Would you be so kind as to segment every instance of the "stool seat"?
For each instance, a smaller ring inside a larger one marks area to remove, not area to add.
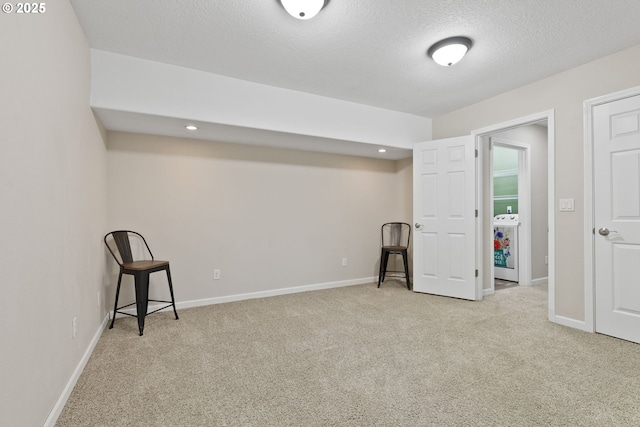
[[[407,250],[407,247],[405,246],[383,246],[382,248],[388,251],[398,251]]]
[[[126,270],[137,271],[144,270],[148,270],[157,268],[160,269],[164,269],[164,267],[169,265],[169,261],[151,260],[144,260],[140,261],[136,261],[128,263],[123,263],[122,268]]]

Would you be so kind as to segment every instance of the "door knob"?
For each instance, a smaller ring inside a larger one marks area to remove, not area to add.
[[[599,234],[603,236],[607,236],[612,232],[616,233],[618,231],[612,230],[610,230],[606,228],[600,228],[598,231]]]
[[[422,224],[418,223],[415,223],[415,228],[418,229],[422,227]]]

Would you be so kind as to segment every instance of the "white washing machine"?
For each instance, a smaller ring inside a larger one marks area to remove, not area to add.
[[[518,214],[502,214],[494,216],[494,278],[510,281],[518,282],[518,233],[519,225]]]

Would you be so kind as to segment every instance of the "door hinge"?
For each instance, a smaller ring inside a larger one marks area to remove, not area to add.
[[[475,156],[477,159],[479,154],[477,149],[475,149]]]
[[[479,273],[477,268],[475,271],[475,277],[478,277]]]
[[[479,214],[479,212],[476,208],[475,213],[475,217],[478,218]]]

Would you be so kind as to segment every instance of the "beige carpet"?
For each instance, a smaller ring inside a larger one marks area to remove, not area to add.
[[[515,287],[503,290],[479,303],[408,292],[402,282],[386,281],[379,290],[371,284],[181,310],[179,320],[174,320],[171,313],[157,313],[148,317],[144,336],[139,338],[134,318],[117,319],[113,330],[105,330],[56,425],[60,426],[640,426],[640,346],[602,335],[586,333],[547,322],[547,286]]]

